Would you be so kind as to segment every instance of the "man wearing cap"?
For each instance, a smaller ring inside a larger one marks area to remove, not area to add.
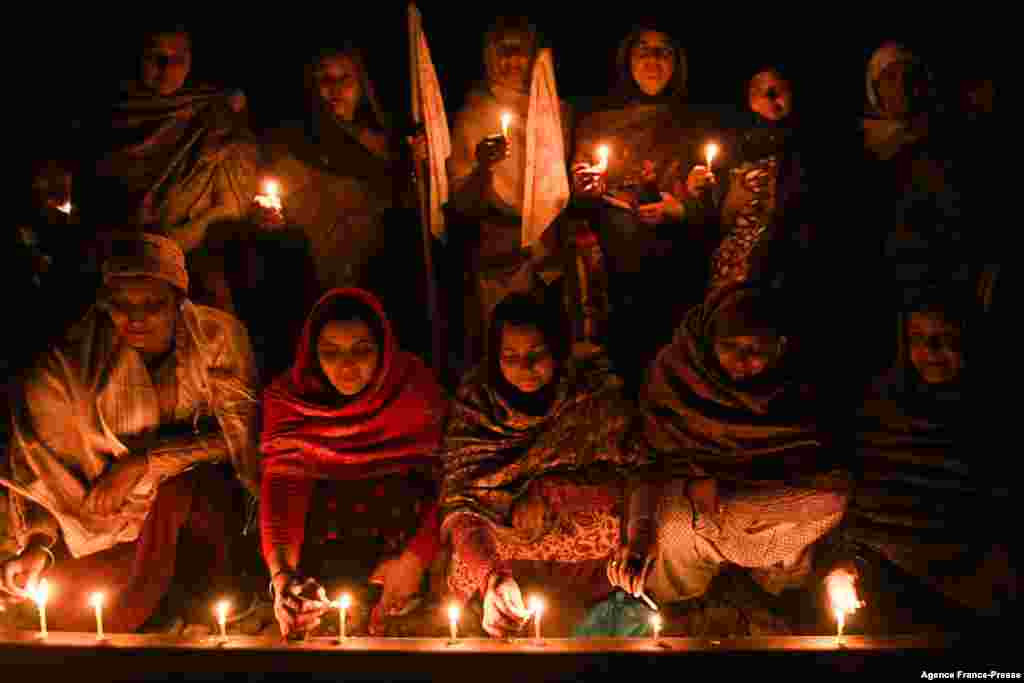
[[[175,567],[216,581],[226,573],[225,539],[232,494],[231,480],[209,465],[228,462],[252,496],[259,490],[255,422],[258,390],[250,342],[242,323],[222,311],[192,304],[186,297],[188,281],[183,252],[172,240],[149,233],[119,239],[103,266],[103,286],[94,306],[61,343],[48,351],[26,375],[12,404],[12,439],[7,453],[0,455],[0,517],[19,554],[0,563],[0,598],[23,603],[32,584],[44,576],[67,596],[47,609],[51,626],[59,630],[89,631],[93,625],[87,601],[71,598],[101,589],[109,596],[104,615],[109,631],[135,631],[151,616],[175,579]]]

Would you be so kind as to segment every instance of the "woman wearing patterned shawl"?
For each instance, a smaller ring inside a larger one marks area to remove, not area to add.
[[[706,282],[707,264],[717,233],[707,220],[709,204],[702,201],[697,174],[689,178],[703,142],[686,101],[687,62],[684,50],[669,34],[653,26],[639,26],[622,41],[617,56],[617,79],[613,95],[582,119],[576,131],[573,168],[577,206],[593,208],[592,227],[598,235],[607,269],[611,313],[609,317],[609,348],[616,366],[631,387],[639,387],[640,376],[660,346],[668,342],[681,313],[700,301]],[[671,269],[674,286],[673,298],[679,305],[649,305],[662,291],[666,269]],[[593,167],[598,162],[597,149],[606,144],[610,151],[606,177],[596,180]],[[641,326],[646,330],[642,340],[635,333]]]
[[[811,570],[813,543],[838,524],[846,505],[848,480],[834,465],[831,449],[820,427],[811,387],[801,380],[791,330],[778,294],[745,285],[722,289],[686,316],[673,342],[657,355],[642,393],[642,447],[650,451],[671,480],[664,486],[656,512],[649,510],[658,544],[647,586],[656,600],[679,601],[701,596],[726,561],[750,569],[756,582],[772,595],[802,584]],[[630,526],[644,526],[643,520],[631,519]]]
[[[447,403],[432,371],[417,357],[401,350],[380,302],[370,293],[356,289],[330,290],[316,305],[307,320],[292,368],[267,388],[261,449],[264,456],[261,528],[264,556],[272,576],[276,615],[283,635],[315,627],[322,613],[317,576],[325,581],[366,579],[383,585],[383,594],[371,617],[370,632],[382,633],[384,617],[407,609],[439,550],[435,477]]]
[[[526,177],[526,134],[533,66],[543,40],[534,26],[522,17],[500,17],[485,35],[483,57],[486,79],[469,92],[452,125],[452,152],[448,162],[452,208],[463,221],[453,239],[464,245],[468,262],[461,266],[470,272],[465,313],[466,363],[469,368],[482,360],[490,315],[498,302],[511,293],[527,293],[558,278],[559,268],[550,257],[558,250],[560,224],[556,221],[532,247],[523,248],[523,211]],[[571,136],[571,112],[564,102],[560,113],[567,150]],[[502,137],[502,115],[512,115],[508,141]]]
[[[88,163],[92,165],[76,183],[75,205],[81,207],[82,220],[99,233],[126,226],[171,237],[187,253],[193,278],[219,307],[230,310],[230,296],[219,255],[199,249],[213,228],[243,219],[256,191],[258,153],[239,117],[237,93],[189,83],[192,54],[191,38],[184,28],[174,27],[145,34],[139,78],[124,85],[114,108],[88,128]]]
[[[977,613],[999,613],[1002,592],[1015,589],[1016,573],[1008,562],[1013,514],[1009,504],[1010,483],[996,478],[1004,474],[991,456],[1010,441],[1002,425],[1010,415],[997,413],[999,401],[984,400],[986,373],[978,353],[980,312],[969,296],[956,297],[947,290],[932,290],[905,306],[898,319],[899,352],[892,368],[873,382],[857,414],[856,488],[837,538],[840,566],[834,573],[845,572],[862,579],[869,614],[883,614],[879,627],[894,630],[899,607],[914,603],[923,623],[952,625],[952,619],[966,608]],[[897,606],[889,601],[894,595],[900,595]],[[911,595],[924,597],[919,603]]]
[[[603,357],[570,360],[560,313],[523,295],[510,295],[496,307],[489,333],[488,362],[468,375],[459,390],[445,436],[443,453],[442,536],[454,544],[449,586],[464,601],[479,593],[483,600],[485,630],[493,636],[514,633],[527,617],[517,580],[526,577],[543,582],[548,589],[562,586],[597,598],[611,590],[603,565],[618,545],[625,489],[624,473],[637,459],[622,448],[632,411]]]
[[[192,587],[227,579],[226,554],[228,511],[234,508],[230,485],[209,463],[230,463],[251,494],[259,493],[255,424],[257,389],[252,355],[246,331],[237,320],[219,310],[193,305],[185,296],[188,286],[184,255],[175,243],[161,236],[143,234],[114,242],[113,254],[103,265],[104,291],[95,306],[62,343],[48,351],[24,378],[12,418],[14,433],[7,455],[0,463],[0,510],[21,554],[0,566],[0,592],[25,600],[29,585],[43,576],[70,596],[101,588],[112,596],[104,614],[110,631],[133,631],[145,622],[169,590],[178,561]],[[85,631],[93,629],[93,616],[86,602],[68,598],[51,604],[48,614],[54,629]],[[190,543],[179,533],[188,529]]]

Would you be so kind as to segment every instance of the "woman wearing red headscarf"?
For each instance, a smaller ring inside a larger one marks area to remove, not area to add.
[[[264,457],[261,505],[262,549],[271,574],[276,616],[283,635],[316,627],[328,606],[322,580],[366,578],[383,585],[383,594],[371,617],[370,632],[380,633],[384,616],[401,612],[421,587],[423,576],[438,552],[435,471],[447,404],[439,384],[425,364],[414,355],[401,351],[380,302],[371,293],[357,289],[335,289],[324,295],[307,319],[292,369],[274,381],[265,394],[261,448]]]

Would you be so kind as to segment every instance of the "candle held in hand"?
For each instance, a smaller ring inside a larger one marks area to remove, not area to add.
[[[100,592],[93,593],[90,599],[90,603],[94,609],[96,622],[97,639],[103,640],[104,634],[102,611],[104,600],[104,594]]]
[[[610,154],[610,148],[606,145],[601,145],[597,150],[598,163],[594,168],[595,172],[603,173],[608,170],[608,166]]]
[[[502,134],[506,142],[510,142],[510,126],[512,119],[512,115],[508,112],[504,112],[501,116],[501,126]]]
[[[281,212],[283,208],[281,200],[281,190],[280,185],[275,179],[269,179],[263,182],[263,193],[255,196],[254,201],[265,209]]]
[[[457,641],[457,625],[460,615],[460,610],[459,606],[454,604],[448,607],[448,612],[450,631],[450,637],[452,641]]]
[[[221,638],[227,638],[226,623],[227,625],[227,617],[230,610],[230,604],[226,601],[220,601],[216,607],[216,611]]]
[[[707,167],[709,174],[712,170],[712,164],[717,155],[718,155],[719,149],[718,145],[714,143],[710,143],[705,146],[705,156]]]

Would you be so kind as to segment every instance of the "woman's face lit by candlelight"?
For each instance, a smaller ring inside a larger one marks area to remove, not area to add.
[[[533,44],[529,35],[519,31],[508,31],[500,36],[495,43],[495,77],[499,85],[521,91],[526,90],[529,85],[530,74],[529,69],[533,53]]]
[[[321,369],[338,392],[345,396],[356,396],[372,381],[380,361],[379,343],[367,323],[361,320],[332,320],[325,325],[319,336],[317,344],[317,353]]]
[[[114,279],[109,288],[109,294],[104,303],[120,341],[142,353],[144,357],[157,357],[169,351],[173,345],[177,316],[177,295],[171,285],[159,279],[144,277],[124,277]]]
[[[358,68],[354,61],[346,56],[338,55],[323,59],[319,64],[314,74],[317,93],[326,106],[337,118],[347,121],[353,120],[358,105],[363,95]]]
[[[946,320],[941,314],[921,312],[911,314],[908,323],[908,338],[910,359],[924,381],[929,384],[942,384],[952,382],[958,378],[963,366],[963,356],[961,348],[961,331],[958,325]]]
[[[786,341],[785,337],[753,336],[717,337],[714,342],[714,350],[719,364],[732,380],[740,382],[752,379],[778,363],[783,353]]]
[[[500,365],[502,374],[508,382],[524,393],[538,392],[550,383],[554,375],[555,361],[541,331],[535,325],[523,325],[505,324],[502,329],[500,353]]]
[[[153,36],[142,55],[141,78],[143,85],[152,92],[164,96],[172,95],[183,87],[191,68],[191,48],[189,36],[185,33],[168,33]]]
[[[668,84],[675,70],[676,55],[670,40],[665,34],[654,31],[646,31],[641,34],[632,47],[630,57],[631,73],[638,86],[646,95],[653,96],[660,94]]]

